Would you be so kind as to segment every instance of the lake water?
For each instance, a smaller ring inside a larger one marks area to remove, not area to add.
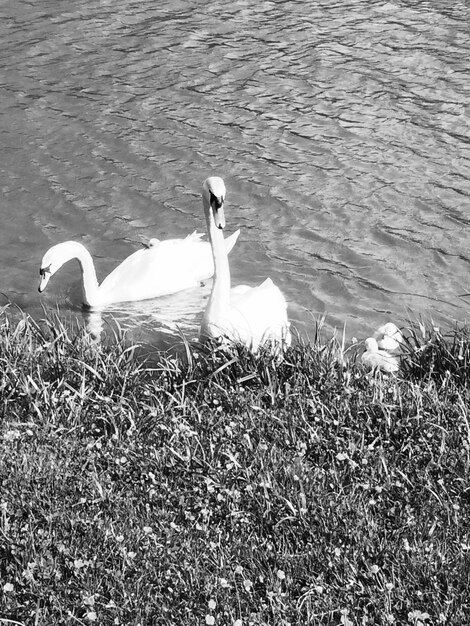
[[[149,238],[179,237],[205,228],[200,199],[202,180],[214,173],[226,179],[228,231],[243,229],[231,259],[233,282],[255,284],[269,275],[285,293],[294,325],[307,334],[323,313],[330,328],[346,329],[346,336],[362,338],[389,318],[401,326],[419,317],[446,326],[468,321],[470,301],[460,295],[470,289],[469,223],[470,219],[470,2],[462,1],[279,0],[254,2],[245,0],[12,0],[0,2],[0,181],[2,190],[0,244],[0,291],[37,319],[57,307],[64,319],[81,318],[79,272],[72,262],[55,275],[43,295],[37,292],[39,263],[47,247],[70,238],[83,242],[93,254],[100,279]],[[104,324],[115,318],[137,338],[153,341],[162,325],[175,323],[194,336],[211,285],[158,300],[112,307],[102,315]]]

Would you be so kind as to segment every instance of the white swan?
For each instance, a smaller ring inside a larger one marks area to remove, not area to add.
[[[370,337],[365,342],[366,351],[362,354],[361,359],[362,363],[366,368],[374,371],[379,370],[388,373],[393,373],[398,371],[399,367],[398,359],[384,350],[379,349],[376,338]]]
[[[214,276],[212,289],[207,306],[203,315],[200,332],[201,340],[221,337],[246,346],[255,353],[261,345],[268,344],[276,351],[290,344],[291,338],[285,298],[269,277],[260,285],[256,287],[241,285],[231,289],[229,262],[224,242],[223,229],[225,227],[224,204],[226,190],[223,180],[219,177],[210,177],[203,183],[203,205],[214,261]]]
[[[387,323],[379,327],[373,336],[377,340],[378,346],[381,349],[389,351],[393,351],[398,350],[403,342],[403,335],[397,326],[392,322],[387,322]]]
[[[83,304],[93,308],[100,308],[115,303],[148,299],[170,294],[199,285],[201,281],[209,278],[213,275],[214,267],[210,243],[201,241],[202,235],[195,232],[183,239],[170,239],[162,241],[151,239],[147,248],[136,251],[128,257],[99,284],[93,260],[87,249],[79,242],[67,241],[53,246],[46,252],[41,262],[39,291],[42,292],[50,279],[62,265],[72,259],[78,259],[82,274]],[[226,239],[226,254],[232,249],[239,235],[239,230]]]

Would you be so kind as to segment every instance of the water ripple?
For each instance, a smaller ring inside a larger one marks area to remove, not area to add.
[[[4,227],[0,275],[4,290],[34,313],[40,302],[35,292],[37,263],[46,247],[63,239],[80,238],[95,254],[100,275],[104,275],[140,241],[153,236],[179,236],[203,226],[199,197],[201,181],[214,171],[226,177],[230,226],[244,229],[232,261],[233,281],[254,282],[270,274],[287,294],[295,323],[308,330],[314,316],[326,312],[331,326],[347,323],[351,333],[362,334],[391,315],[399,324],[405,322],[410,311],[442,320],[466,320],[466,305],[457,296],[468,288],[469,262],[467,250],[468,200],[470,195],[469,8],[465,2],[405,1],[372,3],[361,0],[308,2],[277,0],[255,3],[246,0],[186,1],[80,0],[66,7],[51,0],[39,0],[33,4],[22,1],[2,3],[0,27],[2,114],[0,125]],[[76,285],[75,268],[65,268],[43,299],[53,305],[63,285]],[[129,320],[138,323],[135,309],[128,308]],[[72,288],[72,305],[79,297]]]

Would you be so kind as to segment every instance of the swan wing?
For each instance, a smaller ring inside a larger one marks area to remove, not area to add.
[[[104,304],[114,302],[133,301],[152,298],[170,294],[186,289],[199,286],[200,282],[213,276],[214,268],[212,254],[209,242],[200,241],[204,234],[195,232],[183,239],[169,239],[161,241],[154,239],[150,240],[151,244],[148,248],[140,249],[129,256],[107,276],[100,286],[100,294]],[[239,230],[227,238],[227,251],[232,249],[239,235]]]
[[[287,303],[280,289],[268,278],[260,285],[256,287],[249,287],[242,285],[231,290],[230,315],[230,324],[235,339],[243,343],[255,351],[262,345],[268,343],[290,345],[291,338],[287,313]]]

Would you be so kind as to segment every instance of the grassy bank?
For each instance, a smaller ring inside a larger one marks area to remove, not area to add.
[[[337,341],[314,338],[311,344],[292,347],[281,364],[242,353],[202,352],[186,346],[181,356],[158,355],[149,362],[122,342],[97,349],[80,333],[67,331],[54,321],[38,325],[24,318],[18,323],[4,313],[0,320],[1,393],[0,398],[0,622],[54,626],[67,624],[140,625],[306,625],[465,624],[470,622],[470,551],[469,416],[470,340],[464,329],[445,338],[431,329],[413,328],[398,377],[372,376],[362,370],[350,350],[345,353]]]

